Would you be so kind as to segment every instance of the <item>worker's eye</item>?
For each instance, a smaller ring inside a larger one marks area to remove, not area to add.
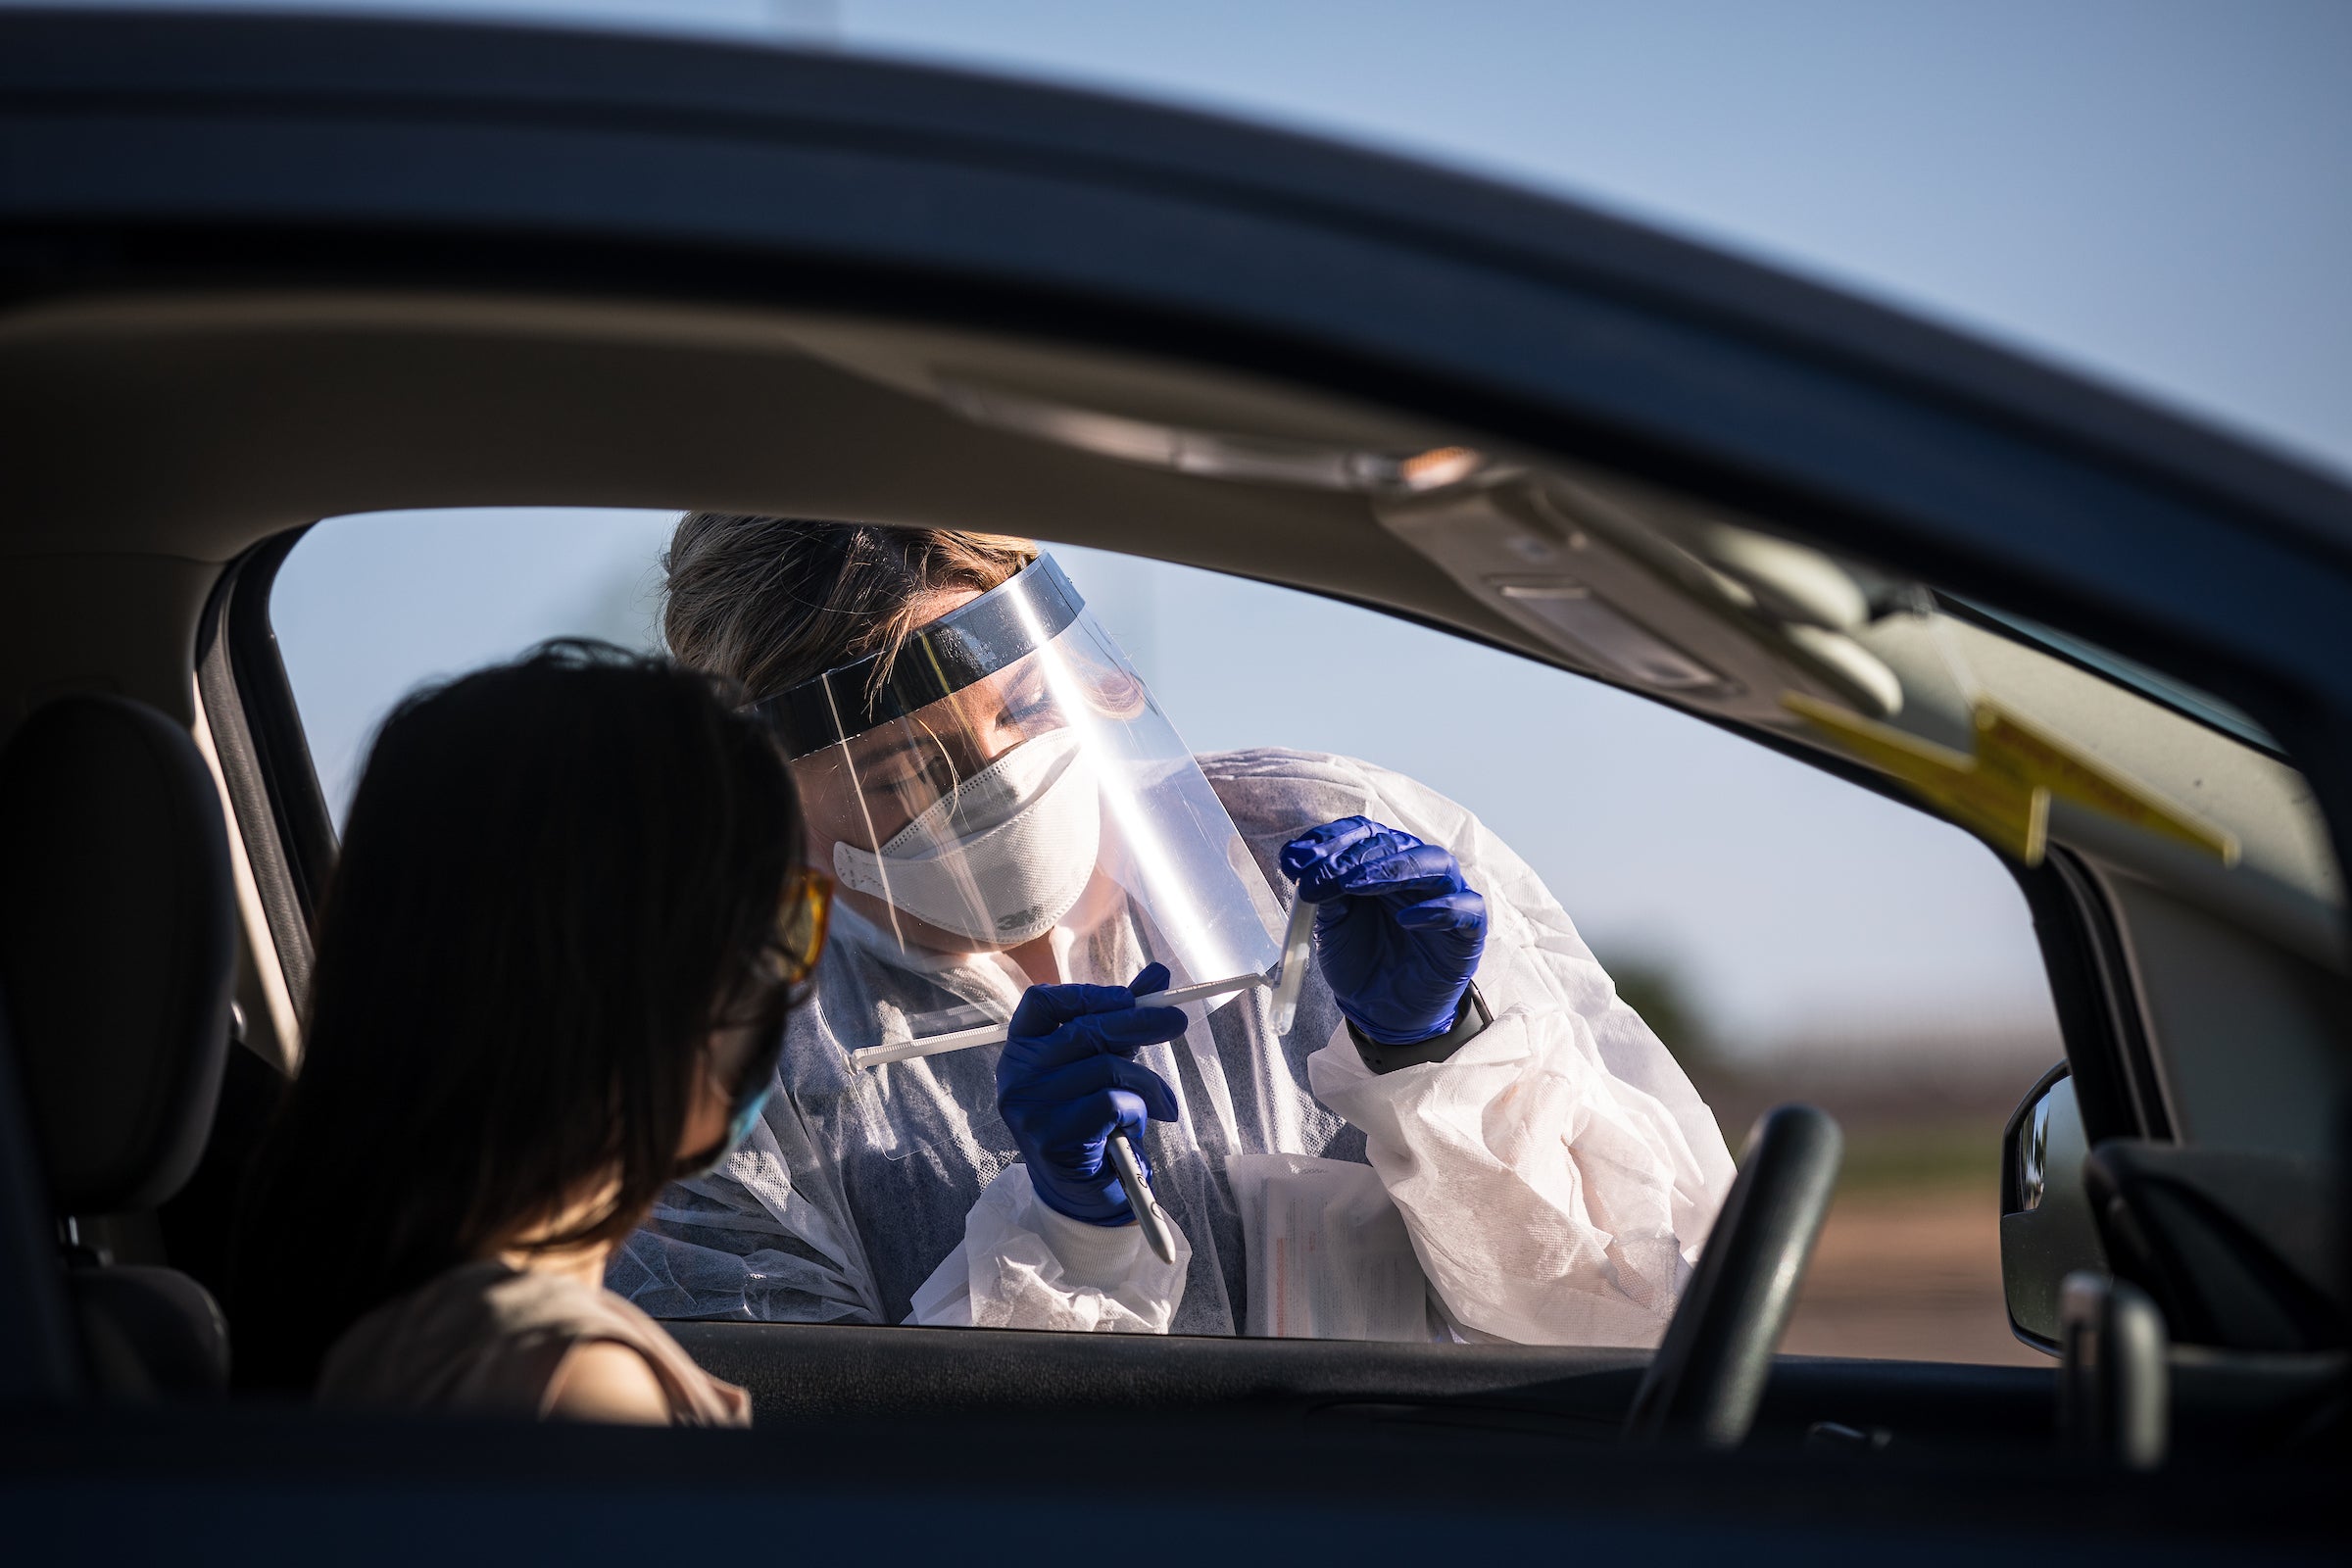
[[[876,767],[870,776],[871,788],[892,792],[911,801],[926,801],[953,789],[955,771],[952,761],[940,748],[910,748],[898,752]]]
[[[1001,702],[999,723],[1027,731],[1053,727],[1054,704],[1042,674],[1032,674],[1004,691]]]

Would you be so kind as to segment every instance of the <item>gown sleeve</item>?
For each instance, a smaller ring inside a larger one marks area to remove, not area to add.
[[[1448,1060],[1374,1076],[1362,1063],[1343,1026],[1306,1063],[1315,1097],[1364,1133],[1367,1157],[1402,1215],[1427,1278],[1449,1317],[1467,1336],[1529,1344],[1654,1345],[1664,1330],[1735,1172],[1716,1121],[1662,1043],[1624,1001],[1558,903],[1530,867],[1469,811],[1403,776],[1359,763],[1381,819],[1454,852],[1490,907],[1490,934],[1477,982],[1495,1019]]]
[[[717,1171],[665,1188],[648,1220],[617,1248],[606,1273],[608,1287],[656,1318],[864,1323],[886,1323],[878,1283],[831,1163],[820,1158],[791,1096],[773,1095],[762,1120]]]
[[[1589,1019],[1516,1005],[1504,1009],[1448,1061],[1373,1075],[1344,1034],[1308,1060],[1316,1096],[1365,1133],[1367,1157],[1401,1215],[1424,1272],[1451,1321],[1472,1336],[1523,1344],[1648,1346],[1658,1342],[1729,1179],[1718,1182],[1659,1102],[1612,1077],[1599,1062]]]
[[[967,1215],[965,1240],[914,1294],[911,1321],[920,1325],[1166,1334],[1182,1298],[1191,1256],[1190,1244],[1179,1229],[1174,1262],[1163,1263],[1143,1245],[1140,1226],[1097,1227],[1063,1216],[1037,1200],[1025,1166],[1015,1162],[999,1173]]]

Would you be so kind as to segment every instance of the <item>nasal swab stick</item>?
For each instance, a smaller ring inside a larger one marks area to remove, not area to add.
[[[849,1055],[854,1069],[869,1068],[892,1062],[929,1056],[1004,1043],[1008,1037],[1008,1024],[995,1024],[852,1051]],[[1266,986],[1271,982],[1262,974],[1255,973],[1203,982],[1137,998],[1136,1006],[1177,1006],[1228,994]]]
[[[1277,1038],[1288,1036],[1295,1021],[1298,998],[1307,968],[1312,929],[1316,906],[1301,898],[1295,898],[1285,935],[1279,978],[1270,1006],[1270,1027]]]

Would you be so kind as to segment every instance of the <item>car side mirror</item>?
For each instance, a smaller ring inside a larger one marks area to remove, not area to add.
[[[2110,1272],[2082,1174],[2087,1146],[2069,1066],[2062,1062],[2043,1075],[2011,1115],[2003,1136],[2000,1183],[2000,1249],[2006,1303],[2012,1330],[2022,1342],[2054,1355],[2060,1351],[2062,1284],[2068,1275],[2082,1269],[2105,1276]]]

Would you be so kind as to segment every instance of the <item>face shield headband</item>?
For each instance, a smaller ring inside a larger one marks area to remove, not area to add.
[[[1085,602],[1051,557],[1041,556],[1027,567],[976,599],[916,630],[899,652],[886,678],[875,680],[885,656],[879,654],[833,668],[754,706],[784,739],[788,757],[796,760],[914,713],[1009,667],[1044,647],[1077,619]]]

